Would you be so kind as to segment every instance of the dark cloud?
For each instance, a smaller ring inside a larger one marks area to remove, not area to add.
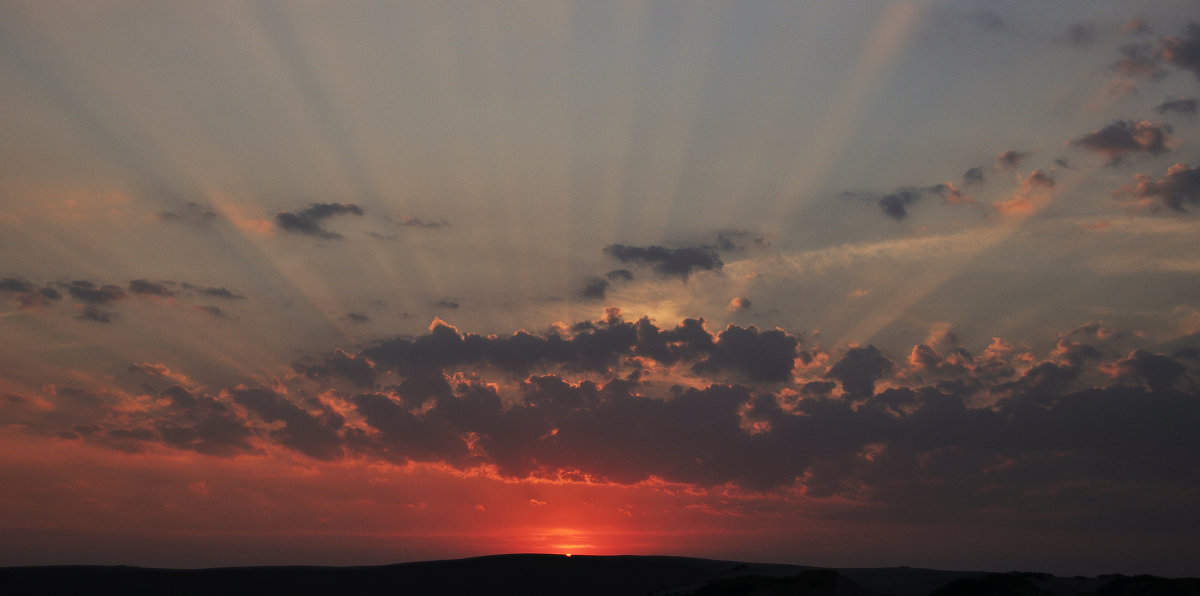
[[[799,349],[799,339],[782,331],[730,326],[714,335],[699,318],[661,328],[646,318],[625,322],[614,307],[601,318],[542,333],[478,336],[436,321],[425,335],[384,341],[358,354],[338,350],[304,376],[322,386],[318,399],[305,390],[236,386],[209,395],[174,384],[137,408],[117,408],[111,397],[64,387],[54,393],[57,409],[89,412],[94,419],[69,419],[44,432],[133,452],[153,444],[224,457],[283,447],[314,458],[439,463],[463,470],[485,467],[505,477],[631,483],[652,479],[739,491],[797,490],[808,498],[837,497],[893,518],[962,519],[1017,511],[1057,525],[1137,524],[1158,518],[1169,529],[1200,529],[1193,516],[1160,515],[1164,506],[1190,512],[1200,478],[1200,400],[1194,384],[1200,361],[1190,349],[1171,355],[1138,349],[1105,363],[1094,347],[1119,336],[1094,323],[1064,333],[1048,359],[1039,359],[997,340],[981,352],[919,344],[905,361],[893,361],[873,346],[851,348],[819,378],[809,355]],[[332,376],[358,380],[359,393],[343,394],[323,383]],[[167,378],[164,366],[142,363],[129,367],[136,374]],[[498,383],[489,368],[515,373]],[[664,385],[684,376],[689,387]]]
[[[1124,358],[1100,368],[1119,381],[1139,384],[1144,383],[1150,389],[1155,392],[1170,390],[1183,376],[1186,371],[1186,367],[1173,357],[1160,354],[1156,354],[1140,349],[1135,349]]]
[[[350,312],[345,314],[344,318],[349,321],[355,323],[367,323],[370,319],[366,314],[355,312]]]
[[[604,276],[610,281],[632,281],[634,277],[633,273],[627,269],[615,269],[610,271]]]
[[[71,296],[80,301],[92,305],[100,305],[126,298],[126,292],[117,286],[106,284],[102,286],[90,281],[77,280],[62,285]]]
[[[230,391],[233,401],[253,413],[266,423],[283,423],[283,427],[270,430],[269,434],[281,444],[316,459],[330,460],[340,458],[343,452],[342,440],[338,432],[345,422],[342,416],[320,403],[311,401],[305,404],[310,408],[304,408],[286,396],[265,388],[247,388],[239,387]]]
[[[972,167],[965,171],[963,175],[963,182],[964,186],[983,184],[985,181],[984,171],[982,167]]]
[[[893,220],[900,221],[906,218],[908,214],[907,208],[918,201],[921,197],[921,193],[915,189],[908,188],[897,190],[896,192],[880,197],[877,201],[883,213]]]
[[[592,277],[585,281],[584,285],[579,291],[579,295],[585,299],[603,299],[610,286],[610,282],[605,279],[597,277]]]
[[[1063,42],[1074,47],[1083,48],[1093,46],[1101,42],[1095,24],[1088,22],[1080,22],[1069,25],[1063,37]]]
[[[21,308],[33,308],[43,304],[61,299],[61,293],[53,287],[46,286],[40,287],[21,277],[7,277],[0,280],[0,294],[10,294],[14,296]]]
[[[1116,165],[1127,155],[1142,152],[1157,155],[1168,151],[1167,143],[1171,140],[1169,126],[1160,124],[1156,125],[1146,121],[1137,122],[1118,120],[1101,129],[1081,136],[1068,143],[1098,154],[1108,159],[1110,164]]]
[[[753,248],[763,248],[771,246],[770,241],[765,236],[749,230],[724,230],[717,233],[715,245],[710,248],[724,252],[746,250]]]
[[[1003,152],[996,158],[996,164],[999,169],[1004,170],[1014,170],[1032,153],[1028,152],[1022,152],[1010,149]]]
[[[210,208],[195,202],[187,202],[182,208],[175,211],[164,211],[156,214],[161,221],[207,225],[217,220],[218,214]]]
[[[1200,80],[1200,24],[1193,22],[1188,24],[1181,35],[1164,37],[1159,42],[1159,53],[1164,62],[1185,70],[1191,71]]]
[[[91,321],[101,323],[111,323],[116,316],[114,313],[102,310],[91,304],[84,306],[81,312],[76,318],[87,321]]]
[[[403,227],[413,227],[431,229],[441,228],[450,226],[449,222],[444,219],[431,220],[405,216],[401,216],[396,224]]]
[[[462,333],[444,322],[436,321],[429,333],[412,339],[396,337],[364,350],[362,354],[379,366],[406,376],[416,371],[441,370],[463,366],[480,367],[489,365],[515,374],[527,374],[533,370],[559,367],[610,373],[622,360],[634,356],[648,358],[663,364],[690,364],[695,371],[710,374],[723,373],[735,378],[771,382],[786,379],[793,369],[795,358],[808,359],[809,355],[797,349],[800,340],[779,330],[761,331],[752,326],[744,328],[732,325],[715,336],[705,329],[703,319],[686,319],[673,329],[660,329],[646,318],[631,323],[620,319],[614,308],[610,317],[600,321],[575,323],[567,336],[554,330],[540,335],[522,331],[507,337],[487,337]]]
[[[245,296],[240,295],[224,287],[206,287],[198,286],[188,283],[184,283],[180,286],[184,289],[192,291],[205,296],[232,300],[245,298]]]
[[[296,365],[295,368],[300,372],[311,378],[318,379],[326,379],[333,375],[337,375],[350,381],[358,387],[369,388],[375,385],[376,375],[374,363],[365,356],[350,354],[340,349],[336,349],[332,355],[326,358],[323,364],[312,366]]]
[[[342,235],[326,230],[321,221],[337,215],[349,214],[361,216],[364,212],[358,205],[337,203],[312,203],[308,208],[297,213],[282,211],[276,214],[276,223],[285,231],[310,235],[326,239],[341,239]]]
[[[716,251],[709,247],[686,247],[673,249],[655,245],[643,247],[612,244],[603,249],[606,254],[624,263],[638,263],[651,265],[655,271],[664,276],[677,276],[685,280],[695,271],[719,271],[724,265]]]
[[[733,372],[740,380],[762,383],[784,382],[790,380],[796,358],[800,356],[798,339],[778,329],[761,331],[754,326],[742,327],[730,325],[718,334],[712,352],[693,366],[693,370],[708,374],[724,371]]]
[[[1185,114],[1194,114],[1197,110],[1197,98],[1182,98],[1174,100],[1167,100],[1155,108],[1158,113],[1163,114],[1170,112]]]
[[[128,286],[129,292],[133,294],[166,297],[175,296],[175,291],[170,289],[167,284],[154,282],[142,279],[131,280]]]
[[[1155,200],[1175,212],[1184,212],[1185,208],[1200,205],[1200,168],[1191,168],[1184,164],[1178,163],[1168,168],[1166,177],[1156,180],[1145,174],[1136,174],[1134,185],[1122,187],[1116,194],[1128,194],[1137,198]]]
[[[164,443],[176,449],[186,450],[216,456],[231,456],[259,451],[253,444],[254,433],[228,404],[207,395],[196,395],[179,385],[172,385],[159,395],[170,400],[171,408],[167,413],[160,415],[156,425],[159,435]]]
[[[5,292],[21,294],[30,293],[34,292],[35,286],[30,282],[22,278],[14,277],[0,279],[0,291]]]
[[[453,310],[459,309],[460,305],[457,301],[448,299],[442,299],[431,302],[431,306],[438,308],[441,308]]]
[[[852,348],[835,364],[827,371],[826,376],[840,381],[844,391],[852,399],[861,399],[873,395],[875,382],[893,369],[893,363],[873,346]]]
[[[203,306],[196,307],[201,311],[212,316],[217,317],[224,317],[224,312],[219,307],[210,305],[203,305]]]
[[[1120,51],[1121,57],[1112,65],[1112,69],[1122,76],[1134,78],[1147,79],[1151,80],[1161,78],[1164,74],[1161,67],[1161,61],[1150,44],[1142,43],[1130,43],[1121,46]]]

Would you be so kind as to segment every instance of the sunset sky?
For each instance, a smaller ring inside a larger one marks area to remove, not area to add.
[[[225,2],[0,2],[0,564],[123,564],[180,567],[275,564],[372,564],[513,552],[680,555],[796,564],[1200,575],[1200,12],[1197,1],[1083,1]]]

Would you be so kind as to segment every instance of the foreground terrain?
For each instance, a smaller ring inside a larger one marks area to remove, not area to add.
[[[1008,594],[1049,595],[1200,594],[1200,579],[1112,575],[1066,578],[1037,573],[992,573],[900,568],[827,569],[794,565],[746,563],[677,557],[625,556],[498,555],[476,558],[364,567],[250,567],[184,570],[110,566],[61,566],[0,568],[0,585],[6,594],[62,593],[83,594],[442,594],[632,594],[685,596],[814,594],[848,596],[931,596]]]

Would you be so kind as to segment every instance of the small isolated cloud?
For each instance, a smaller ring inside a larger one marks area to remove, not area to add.
[[[735,297],[727,304],[726,310],[735,312],[749,309],[752,303],[750,299],[743,297]]]
[[[81,320],[107,324],[112,322],[115,317],[115,313],[101,310],[95,306],[89,304],[82,309],[81,313],[77,318]]]
[[[349,312],[344,315],[344,319],[353,323],[365,323],[369,321],[369,317],[365,314],[356,312]]]
[[[1070,141],[1069,144],[1105,157],[1111,165],[1118,165],[1125,156],[1136,153],[1162,154],[1169,150],[1168,144],[1173,140],[1170,135],[1171,128],[1163,124],[1154,124],[1148,121],[1137,122],[1118,120],[1101,129],[1088,133]]]
[[[396,224],[403,227],[413,227],[431,229],[441,228],[450,226],[449,221],[442,219],[432,220],[406,216],[400,216]]]
[[[984,168],[980,167],[972,167],[965,171],[963,175],[963,185],[968,186],[982,184],[985,182]]]
[[[1178,162],[1167,169],[1166,177],[1156,180],[1145,174],[1136,174],[1134,184],[1120,188],[1116,194],[1121,195],[1129,195],[1144,201],[1157,201],[1174,212],[1185,212],[1185,208],[1200,205],[1200,168],[1193,168]]]
[[[1158,113],[1163,114],[1171,112],[1185,114],[1194,114],[1197,110],[1197,98],[1181,98],[1174,100],[1167,100],[1155,108]]]
[[[619,244],[611,244],[604,249],[604,253],[624,263],[635,263],[651,265],[655,271],[666,277],[677,276],[685,280],[695,271],[718,271],[723,267],[723,263],[715,250],[707,246],[696,247],[670,248],[654,245],[642,247]]]
[[[1026,157],[1027,158],[1031,153],[1029,152],[1023,152],[1009,149],[1003,152],[996,158],[997,169],[1011,171],[1016,170]]]
[[[449,299],[441,299],[431,302],[431,306],[438,308],[442,308],[454,310],[458,309],[460,305],[457,301]]]
[[[1082,48],[1090,47],[1097,44],[1101,41],[1097,31],[1095,24],[1088,22],[1079,22],[1069,25],[1063,36],[1063,42],[1073,47]]]
[[[276,223],[285,231],[309,235],[325,239],[341,239],[342,235],[326,230],[322,224],[323,220],[339,215],[349,214],[363,216],[363,210],[355,204],[329,203],[312,203],[308,208],[297,213],[282,211],[276,214]]]
[[[173,211],[165,211],[159,212],[155,215],[160,221],[198,225],[207,225],[216,221],[218,217],[217,213],[211,209],[205,206],[195,202],[188,202],[180,208]]]
[[[610,282],[605,279],[597,277],[590,277],[579,291],[580,296],[586,299],[603,299],[610,286]]]

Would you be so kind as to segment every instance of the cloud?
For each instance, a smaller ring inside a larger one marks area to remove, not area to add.
[[[992,203],[992,207],[998,212],[1004,215],[1017,216],[1029,216],[1050,199],[1049,192],[1055,188],[1056,183],[1053,177],[1039,168],[1023,179],[1017,192],[1011,197],[1005,200]]]
[[[605,277],[610,281],[632,281],[634,277],[633,273],[627,269],[615,269],[608,272]]]
[[[1197,110],[1197,98],[1181,98],[1174,100],[1169,100],[1165,101],[1155,108],[1158,113],[1163,114],[1170,112],[1185,114],[1194,114]]]
[[[343,417],[317,400],[305,400],[306,408],[271,389],[261,388],[246,388],[240,386],[230,391],[233,401],[251,412],[266,423],[283,423],[282,428],[274,428],[267,432],[281,444],[316,459],[329,460],[338,458],[343,454],[342,441],[337,432],[345,422]]]
[[[1183,376],[1187,368],[1177,360],[1169,356],[1151,353],[1140,349],[1135,349],[1122,359],[1099,367],[1101,371],[1109,375],[1117,381],[1138,384],[1144,383],[1152,391],[1169,391]]]
[[[1159,40],[1159,54],[1164,62],[1179,68],[1190,71],[1200,80],[1200,24],[1191,21],[1181,35],[1165,37]]]
[[[130,452],[155,448],[197,452],[222,457],[286,450],[320,460],[427,462],[474,474],[629,485],[650,480],[737,495],[765,493],[866,506],[882,515],[939,518],[1035,511],[1058,524],[1088,523],[1118,515],[1139,523],[1136,510],[1191,505],[1200,474],[1194,463],[1200,452],[1200,403],[1193,384],[1200,367],[1195,340],[1169,354],[1138,348],[1107,362],[1095,348],[1123,337],[1106,326],[1091,323],[1065,333],[1045,360],[998,340],[979,353],[937,342],[916,344],[903,360],[893,360],[873,345],[852,348],[826,370],[794,365],[807,360],[797,338],[782,331],[733,326],[714,334],[698,318],[661,328],[647,319],[627,322],[612,308],[599,320],[576,323],[539,334],[519,332],[506,336],[481,336],[435,321],[426,335],[384,341],[358,354],[336,350],[323,365],[329,370],[290,381],[296,389],[239,385],[209,394],[174,384],[154,396],[113,396],[72,388],[45,389],[58,408],[22,409],[22,416],[60,416],[64,410],[82,414],[30,426],[44,433]],[[166,366],[141,362],[130,369],[153,379],[170,379]],[[362,375],[355,393],[329,387],[330,378]],[[493,368],[516,373],[496,378]]]
[[[218,214],[210,208],[195,202],[187,202],[182,209],[174,211],[163,211],[156,214],[157,218],[162,221],[167,222],[185,223],[195,225],[208,225],[214,222],[218,219]]]
[[[983,167],[972,167],[965,171],[963,175],[963,185],[968,186],[982,184],[985,182],[985,177]]]
[[[830,367],[826,373],[827,377],[838,380],[849,398],[854,399],[861,399],[873,395],[875,382],[893,369],[893,363],[887,358],[874,346],[851,348],[837,363]]]
[[[1003,152],[996,157],[996,165],[999,170],[1016,170],[1025,159],[1032,154],[1029,152],[1022,152],[1010,149]]]
[[[76,319],[101,323],[111,323],[116,316],[115,313],[101,310],[95,306],[90,304],[83,307],[81,314],[76,317]]]
[[[1172,139],[1170,135],[1171,130],[1169,126],[1161,124],[1156,125],[1148,121],[1137,122],[1118,120],[1099,130],[1088,133],[1070,141],[1067,143],[1100,155],[1108,159],[1110,165],[1118,165],[1126,155],[1143,152],[1156,155],[1168,152],[1168,144]]]
[[[1193,168],[1181,163],[1177,163],[1168,168],[1165,178],[1155,180],[1145,174],[1136,174],[1134,184],[1121,187],[1115,194],[1120,195],[1131,195],[1136,198],[1146,200],[1156,200],[1174,212],[1184,212],[1186,207],[1194,207],[1200,204],[1200,169]]]
[[[395,225],[406,227],[414,227],[428,229],[433,229],[446,227],[450,226],[449,221],[442,219],[432,220],[406,216],[400,216]]]
[[[610,285],[608,280],[596,277],[590,277],[579,291],[580,296],[585,299],[603,299]]]
[[[449,299],[440,299],[430,303],[433,307],[453,310],[457,310],[461,306],[457,301]]]
[[[118,286],[107,284],[101,285],[85,280],[78,280],[62,284],[71,296],[80,301],[90,305],[98,305],[105,304],[126,298],[127,294]]]
[[[716,251],[708,247],[686,247],[673,249],[655,245],[643,247],[612,244],[603,249],[606,254],[624,263],[636,263],[652,265],[654,270],[664,276],[677,276],[685,280],[696,271],[719,271],[724,265]]]
[[[344,319],[353,323],[366,323],[371,319],[365,314],[357,312],[349,312],[344,315]]]
[[[286,231],[314,236],[325,239],[342,239],[341,235],[327,230],[322,226],[322,221],[337,215],[349,214],[361,216],[364,212],[358,205],[337,203],[312,203],[308,208],[297,213],[282,211],[276,214],[275,220],[278,226]]]
[[[1079,48],[1084,48],[1096,45],[1101,42],[1095,24],[1088,22],[1077,22],[1069,25],[1063,36],[1063,42],[1071,46]]]
[[[127,288],[131,294],[167,297],[174,296],[176,292],[170,289],[167,284],[153,282],[142,279],[131,280]]]
[[[244,299],[245,297],[234,292],[224,287],[204,287],[198,286],[188,283],[181,284],[182,289],[193,291],[202,295],[215,298],[219,298],[231,300]]]
[[[1127,78],[1152,80],[1160,78],[1164,75],[1159,58],[1156,54],[1152,45],[1144,43],[1130,43],[1121,46],[1120,51],[1121,56],[1111,67],[1117,74]]]
[[[904,219],[908,216],[907,208],[918,201],[921,197],[921,193],[915,189],[909,188],[905,188],[879,198],[877,202],[884,214],[893,220],[900,221]]]
[[[11,294],[15,297],[20,307],[24,309],[37,307],[49,302],[61,299],[62,295],[57,289],[48,286],[40,287],[21,277],[7,277],[0,280],[0,294]]]
[[[953,182],[946,182],[924,187],[902,186],[893,192],[882,196],[874,195],[866,195],[870,200],[874,200],[886,216],[896,221],[902,221],[908,217],[910,208],[926,196],[939,196],[948,203],[953,204],[974,202],[971,198],[964,195]],[[982,181],[981,171],[978,179]],[[854,193],[845,193],[854,197]]]
[[[735,312],[749,309],[752,303],[750,299],[742,297],[733,297],[726,307],[726,310]]]

